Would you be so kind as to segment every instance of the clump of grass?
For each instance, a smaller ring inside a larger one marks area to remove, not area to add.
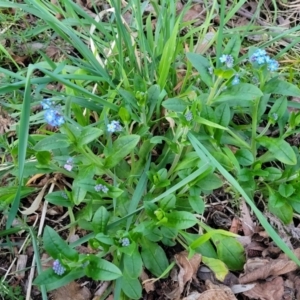
[[[111,8],[94,19],[83,9],[72,1],[64,1],[54,5],[49,2],[26,0],[24,4],[11,4],[43,19],[47,27],[75,49],[78,55],[68,55],[64,61],[53,61],[43,53],[39,62],[17,72],[0,69],[12,83],[0,88],[0,93],[6,97],[12,93],[23,102],[1,101],[14,112],[17,123],[17,139],[11,143],[5,136],[3,143],[15,162],[0,171],[12,177],[12,187],[1,187],[9,210],[6,235],[17,215],[21,199],[34,191],[25,183],[38,174],[60,174],[45,199],[48,203],[64,207],[70,218],[67,228],[81,228],[90,233],[70,245],[51,227],[45,226],[41,245],[55,261],[53,267],[42,272],[38,249],[38,240],[32,229],[28,227],[35,250],[35,257],[39,274],[34,283],[41,286],[44,300],[47,292],[84,276],[97,280],[114,280],[114,295],[118,300],[121,294],[130,299],[139,299],[143,290],[139,278],[144,267],[156,278],[166,278],[175,263],[170,263],[164,249],[180,243],[192,256],[196,251],[203,255],[208,265],[212,259],[227,270],[241,270],[245,260],[244,250],[234,234],[224,230],[210,228],[201,221],[205,206],[204,198],[228,182],[236,198],[243,197],[276,244],[295,262],[299,261],[270,225],[255,204],[255,195],[262,195],[269,210],[287,224],[292,221],[293,213],[299,210],[296,199],[298,194],[299,153],[284,140],[299,131],[299,112],[289,112],[288,106],[297,106],[286,96],[300,96],[300,90],[294,85],[284,80],[284,70],[280,69],[277,60],[261,48],[242,49],[242,38],[252,25],[240,30],[239,36],[225,25],[246,1],[240,1],[225,15],[225,1],[207,4],[205,22],[194,30],[192,35],[181,30],[189,24],[181,22],[190,2],[181,13],[176,13],[176,4],[166,0],[157,4],[153,2],[149,14],[144,13],[145,5],[136,0],[130,0],[125,8],[117,1],[111,0]],[[216,47],[216,55],[210,53],[194,54],[194,39],[204,40],[215,12],[220,13],[220,27],[210,43]],[[78,253],[74,247],[87,242],[97,253],[88,255]],[[233,120],[242,113],[249,121],[242,127]],[[123,11],[131,12],[131,20],[128,24],[122,16]],[[283,36],[280,34],[261,46],[267,46]],[[60,84],[60,91],[49,89],[49,84]],[[201,232],[200,236],[191,234],[188,228]],[[100,16],[106,13],[109,22],[103,22]],[[278,131],[278,135],[272,137],[271,130]],[[43,188],[37,199],[45,196]],[[45,224],[40,224],[39,236]],[[8,6],[0,0],[0,6]]]

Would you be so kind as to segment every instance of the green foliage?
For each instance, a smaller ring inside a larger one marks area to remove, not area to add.
[[[0,293],[1,299],[6,300],[21,300],[25,299],[24,294],[21,287],[19,286],[17,286],[13,287],[8,284],[8,282],[4,281],[1,277],[0,284]]]
[[[294,212],[300,213],[299,188],[300,156],[297,147],[290,144],[288,139],[299,133],[300,113],[288,109],[297,106],[287,96],[300,96],[299,88],[276,74],[277,62],[266,55],[261,63],[254,54],[260,49],[250,48],[247,58],[241,56],[242,39],[239,34],[225,31],[225,24],[245,1],[240,1],[225,15],[225,1],[220,4],[221,26],[211,43],[216,42],[217,57],[195,53],[194,40],[200,36],[202,41],[214,14],[219,8],[216,0],[209,9],[204,24],[185,34],[190,22],[182,22],[183,13],[176,15],[176,1],[152,1],[153,11],[144,16],[145,3],[135,0],[129,0],[126,8],[121,7],[120,1],[110,1],[112,6],[109,23],[95,20],[71,0],[58,1],[57,6],[44,1],[25,0],[23,4],[0,1],[0,6],[24,10],[44,20],[48,31],[73,46],[78,56],[66,55],[58,63],[43,54],[40,60],[21,71],[14,72],[0,68],[9,84],[0,86],[0,95],[7,99],[12,92],[18,96],[14,104],[1,100],[17,120],[17,139],[11,142],[1,136],[0,145],[11,156],[14,162],[0,169],[1,174],[9,174],[9,186],[0,188],[0,208],[9,212],[6,235],[12,232],[10,227],[18,212],[20,200],[38,189],[25,186],[31,177],[40,174],[60,174],[66,184],[61,191],[57,188],[44,197],[50,204],[67,207],[71,222],[69,226],[76,226],[90,232],[76,242],[77,246],[87,242],[95,254],[81,254],[65,241],[62,236],[49,226],[45,227],[41,245],[61,268],[42,271],[40,264],[35,284],[53,290],[84,276],[97,280],[115,281],[115,294],[130,299],[141,299],[142,287],[139,278],[144,267],[156,278],[166,278],[173,265],[166,249],[179,243],[191,253],[197,252],[203,255],[203,262],[214,271],[218,279],[223,280],[230,270],[241,270],[245,261],[244,249],[233,233],[209,227],[201,222],[207,196],[220,189],[233,195],[235,199],[244,198],[275,243],[299,264],[299,260],[282,241],[255,204],[257,197],[265,201],[267,209],[287,225],[291,222]],[[50,119],[63,118],[60,125],[50,129],[43,124]],[[133,16],[129,24],[124,24],[122,13],[129,10]],[[63,87],[59,92],[49,89],[49,85],[58,83]],[[43,110],[35,112],[31,109],[43,100]],[[39,244],[31,231],[36,253]],[[62,21],[55,17],[58,13],[63,16]],[[155,16],[155,29],[150,22]],[[44,107],[48,99],[50,108]],[[198,236],[201,227],[204,232]]]

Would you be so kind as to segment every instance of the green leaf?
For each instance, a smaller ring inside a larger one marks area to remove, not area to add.
[[[82,131],[77,141],[78,145],[79,146],[83,147],[82,146],[86,145],[95,140],[102,134],[103,134],[103,131],[100,129],[92,127],[85,127]]]
[[[288,96],[300,97],[300,89],[296,86],[286,81],[279,80],[278,78],[273,78],[267,82],[264,87],[264,93],[269,94],[276,94]]]
[[[51,159],[51,153],[48,151],[40,151],[36,153],[36,157],[39,163],[39,164],[44,165],[48,165],[50,163]]]
[[[132,278],[138,278],[140,275],[142,271],[142,268],[143,264],[141,256],[137,248],[136,248],[132,255],[124,254],[123,258],[124,270],[126,270],[127,275]]]
[[[221,260],[212,258],[204,257],[202,257],[202,262],[206,265],[212,270],[215,275],[215,276],[219,281],[224,282],[225,278],[229,272],[229,271],[226,266]]]
[[[216,98],[215,98],[214,102],[217,102],[234,101],[236,102],[230,104],[235,104],[240,106],[244,106],[242,102],[248,101],[252,101],[264,95],[263,94],[262,92],[259,88],[254,85],[246,83],[240,83],[240,84],[228,87],[221,95]],[[247,107],[248,105],[249,107],[249,103],[245,103]]]
[[[223,186],[223,181],[215,174],[208,174],[207,176],[197,182],[197,187],[198,185],[201,189],[202,190],[207,190],[205,191],[212,190],[222,187],[220,186]]]
[[[82,166],[79,171],[75,179],[72,184],[72,194],[73,200],[75,205],[79,205],[85,198],[87,191],[85,187],[83,183],[83,188],[80,183],[82,182],[84,183],[88,181],[92,182],[94,177],[95,171],[94,165],[89,165],[87,166]]]
[[[64,191],[55,191],[57,192],[53,192],[46,195],[45,198],[49,203],[60,206],[67,207],[72,207],[73,205],[73,204],[70,200],[65,198],[63,195]]]
[[[249,166],[253,164],[254,163],[254,159],[253,155],[251,151],[247,149],[241,149],[237,151],[236,151],[235,155],[237,159],[240,164],[240,165],[245,166]]]
[[[234,59],[238,59],[239,53],[241,46],[241,40],[239,35],[238,34],[234,34],[229,41],[225,47],[224,51],[222,52],[225,54],[231,54]]]
[[[203,56],[199,54],[193,53],[188,53],[186,54],[188,59],[196,70],[197,70],[201,79],[208,87],[212,87],[213,86],[213,82],[211,74],[209,73],[209,69],[211,66],[208,60]]]
[[[257,207],[255,203],[252,198],[250,198],[248,194],[241,186],[232,175],[228,172],[212,157],[210,153],[194,135],[188,132],[188,137],[194,149],[198,154],[200,159],[209,164],[217,168],[222,175],[243,197],[247,203],[254,212],[261,224],[266,230],[269,235],[280,249],[282,249],[290,259],[294,261],[296,264],[300,266],[300,262],[296,255],[293,252],[279,236],[272,226],[268,222],[262,213]]]
[[[223,153],[219,151],[211,151],[211,153],[222,166],[228,170],[232,170],[234,168],[234,164],[233,160],[231,160],[228,156]]]
[[[121,283],[122,286],[122,290],[126,296],[130,299],[141,299],[142,293],[142,287],[138,279],[137,278],[133,278],[128,275],[126,270],[126,272],[124,272]]]
[[[274,167],[268,167],[264,170],[268,172],[268,176],[265,179],[265,180],[270,181],[275,181],[281,178],[282,174],[282,171]]]
[[[77,261],[78,259],[78,255],[77,251],[70,247],[55,231],[55,230],[48,226],[46,226],[44,231],[43,238],[44,247],[47,252],[54,258],[56,259],[61,257],[62,256],[68,259],[73,261]]]
[[[165,253],[163,249],[158,245],[156,243],[150,242],[145,239],[144,238],[144,243],[142,246],[141,256],[145,266],[154,276],[159,277],[168,268],[169,264]],[[167,277],[167,273],[164,278]]]
[[[225,127],[228,126],[229,123],[231,119],[231,115],[230,108],[228,104],[229,103],[222,103],[216,107],[215,112],[215,121],[216,123]]]
[[[163,49],[163,51],[160,62],[159,61],[158,74],[158,80],[157,82],[161,89],[165,87],[169,73],[171,65],[172,64],[174,60],[174,56],[176,52],[176,46],[177,36],[179,28],[180,19],[179,17],[173,29],[170,37],[167,41]]]
[[[18,190],[18,187],[0,187],[0,211],[1,209],[1,208],[11,203],[15,196]],[[25,197],[36,191],[36,188],[23,186],[23,187],[20,188],[20,199]]]
[[[200,161],[199,157],[198,157],[197,153],[193,152],[188,152],[183,158],[177,165],[175,169],[175,171],[179,171],[179,170],[191,168],[197,166],[199,161]]]
[[[63,134],[57,133],[53,134],[44,138],[35,145],[34,148],[35,151],[51,151],[55,149],[59,149],[66,148],[70,146],[70,141],[69,141],[67,136]]]
[[[115,166],[125,157],[133,150],[138,143],[140,139],[141,138],[137,135],[130,135],[126,136],[123,136],[118,139],[114,142],[111,150],[111,154],[107,156],[104,162],[105,168],[111,168]]]
[[[280,138],[279,138],[262,137],[258,139],[258,142],[263,146],[267,148],[275,158],[284,163],[288,165],[294,165],[297,163],[297,159],[294,151],[292,147],[284,140]]]
[[[281,195],[286,198],[290,197],[295,191],[295,189],[292,184],[289,184],[283,183],[279,185],[279,187],[278,191],[280,194]]]
[[[277,119],[281,119],[285,112],[286,112],[287,106],[287,98],[284,96],[277,99],[276,98],[275,102],[271,108],[268,114],[269,119],[276,121]]]
[[[95,233],[105,233],[106,231],[106,227],[110,217],[110,214],[104,206],[100,206],[95,213],[93,218],[92,221],[92,225]]]
[[[191,206],[194,211],[199,214],[203,214],[205,209],[205,204],[203,198],[199,195],[195,195],[193,196],[189,196],[188,199]]]
[[[162,106],[171,111],[183,113],[187,107],[188,105],[189,104],[185,101],[181,99],[177,98],[170,98],[162,102]]]
[[[203,214],[203,213],[205,209],[205,204],[203,199],[200,195],[201,191],[201,189],[194,186],[190,188],[189,193],[190,194],[188,198],[190,204],[193,210],[199,214]]]
[[[122,276],[122,273],[119,268],[110,262],[109,262],[94,255],[89,255],[88,258],[89,263],[85,269],[85,274],[94,280],[103,280],[107,281],[114,280]]]
[[[186,229],[191,227],[195,225],[198,221],[194,214],[184,211],[173,211],[175,212],[165,214],[165,216],[167,219],[167,221],[164,225],[176,228],[177,229]]]
[[[236,72],[232,69],[220,68],[218,69],[214,69],[214,74],[219,77],[226,79],[230,79],[235,73]]]
[[[130,114],[126,108],[125,107],[121,107],[119,110],[118,114],[121,119],[123,122],[124,123],[129,123],[131,119]]]
[[[268,206],[268,210],[275,215],[280,218],[281,221],[285,224],[290,224],[293,218],[293,209],[292,207],[285,198],[280,195],[279,193],[275,192],[276,193],[272,193],[269,197]]]
[[[168,195],[162,199],[159,203],[160,208],[165,211],[167,211],[171,209],[175,208],[176,202],[176,198],[174,194],[170,194]]]
[[[232,237],[228,237],[218,234],[216,234],[212,236],[212,240],[217,249],[218,258],[224,262],[230,270],[240,270],[243,268],[245,261],[245,254],[243,246],[234,238]]]
[[[217,258],[217,254],[215,250],[215,248],[209,239],[209,236],[206,240],[197,246],[192,248],[191,247],[189,248],[193,251],[191,252],[196,252],[201,254],[204,256],[210,257]],[[182,230],[180,234],[185,238],[187,244],[190,245],[196,240],[199,238],[199,235],[197,234],[188,233],[183,231]]]
[[[78,269],[71,270],[70,272],[62,276],[55,274],[51,267],[38,275],[34,281],[35,286],[36,285],[46,285],[47,289],[48,292],[66,285],[71,282],[82,277],[84,277],[85,273],[83,269],[82,268]]]

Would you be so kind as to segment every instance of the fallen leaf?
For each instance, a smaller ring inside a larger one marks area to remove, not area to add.
[[[283,280],[282,277],[277,277],[272,280],[261,283],[257,283],[254,288],[250,290],[243,293],[246,296],[252,299],[267,300],[281,300],[284,292]]]
[[[78,283],[74,282],[71,282],[71,283],[56,290],[51,293],[53,298],[53,300],[87,300],[91,299],[91,294],[87,287],[81,287]]]
[[[144,288],[146,292],[146,293],[150,293],[150,292],[155,290],[155,287],[153,281],[149,281],[149,278],[147,274],[143,269],[142,272],[140,276],[140,278],[142,282]]]
[[[222,300],[235,300],[237,299],[232,292],[231,289],[226,286],[222,285],[215,285],[208,280],[205,283],[207,289],[205,292],[201,293],[199,297],[195,300],[217,300],[215,299]]]
[[[28,257],[29,256],[20,254],[18,257],[16,269],[16,277],[19,279],[23,279],[25,276],[25,270],[27,262]]]
[[[197,253],[190,259],[188,259],[188,251],[184,251],[177,254],[174,256],[175,260],[176,263],[179,268],[179,272],[177,278],[178,286],[174,288],[173,289],[170,293],[166,293],[166,296],[170,299],[180,299],[180,296],[182,293],[186,284],[190,281],[191,281],[194,275],[195,276],[198,270],[201,260],[201,255]]]
[[[251,217],[248,206],[247,206],[245,201],[244,198],[241,202],[240,208],[241,212],[241,220],[243,231],[245,236],[252,236],[252,235],[254,232],[255,225],[254,224]]]
[[[252,282],[256,281],[260,279],[265,279],[271,276],[276,276],[288,273],[295,270],[299,267],[294,262],[287,259],[283,259],[269,260],[271,261],[261,259],[259,264],[259,260],[254,260],[253,262],[255,266],[256,267],[251,266],[252,260],[247,261],[246,265],[245,266],[247,271],[248,271],[250,267],[251,271],[243,276],[239,279],[240,283],[243,284]]]

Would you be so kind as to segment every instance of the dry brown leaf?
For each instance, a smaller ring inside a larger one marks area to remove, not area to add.
[[[235,216],[232,220],[231,225],[229,231],[233,233],[238,234],[238,233],[240,230],[241,224],[240,220],[236,217]]]
[[[243,231],[245,236],[252,236],[252,235],[254,232],[255,225],[254,224],[251,217],[248,206],[247,206],[245,201],[244,198],[241,202],[240,208],[241,212],[241,219]]]
[[[91,299],[91,294],[87,287],[82,287],[78,284],[75,282],[71,282],[71,283],[52,292],[52,294],[53,300],[87,300]]]
[[[16,269],[16,277],[19,279],[23,279],[25,276],[25,270],[27,262],[28,257],[29,256],[25,255],[20,254],[18,257],[18,259]]]
[[[243,293],[246,296],[252,299],[267,300],[281,300],[284,292],[283,280],[282,277],[277,277],[273,279],[273,280],[262,283],[257,283],[254,288],[248,291]]]
[[[202,15],[204,11],[201,5],[199,4],[195,4],[197,5],[192,6],[185,14],[183,18],[183,22],[198,20],[194,23],[194,25],[198,25],[201,21],[201,20],[200,16]]]
[[[155,290],[155,287],[153,281],[150,281],[148,280],[149,278],[147,274],[143,269],[142,272],[140,276],[140,278],[143,284],[144,290],[145,288],[146,293],[150,293],[150,292]]]
[[[259,279],[265,279],[269,277],[270,276],[276,276],[288,273],[289,272],[296,270],[298,267],[295,263],[287,259],[278,259],[269,261],[260,259],[260,261],[256,259],[257,260],[250,260],[246,263],[245,267],[247,271],[248,270],[251,269],[251,270],[248,274],[246,270],[246,273],[246,275],[242,276],[239,280],[241,284],[243,284],[253,282],[258,280]],[[252,265],[255,264],[255,267]]]
[[[205,283],[205,284],[208,289],[208,290],[200,294],[200,296],[196,299],[199,300],[217,300],[215,299],[222,300],[235,300],[237,299],[232,292],[231,289],[226,286],[222,285],[215,285],[208,280]]]
[[[201,260],[201,255],[197,253],[190,259],[188,259],[188,251],[184,251],[177,254],[174,256],[175,260],[176,263],[179,268],[179,272],[177,278],[178,286],[174,288],[173,289],[170,293],[166,293],[165,295],[170,299],[180,299],[180,296],[182,293],[186,284],[187,283],[192,280],[193,276],[196,276]]]

